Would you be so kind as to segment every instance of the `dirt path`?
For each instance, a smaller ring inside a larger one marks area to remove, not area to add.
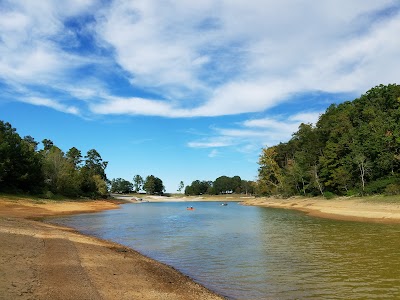
[[[180,300],[189,299],[223,299],[193,281],[170,267],[141,255],[133,250],[117,244],[82,235],[70,229],[24,218],[26,215],[33,216],[50,215],[52,204],[39,206],[24,205],[26,202],[5,202],[0,199],[0,299],[41,299],[46,300],[71,299],[175,299]],[[67,203],[62,211],[64,214],[70,211]],[[94,204],[86,203],[82,207],[86,206],[85,212]],[[76,211],[76,202],[70,209]],[[57,203],[56,212],[61,207]]]

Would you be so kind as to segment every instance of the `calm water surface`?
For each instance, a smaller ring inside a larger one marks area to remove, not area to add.
[[[234,203],[224,206],[214,202],[199,202],[190,204],[196,207],[194,211],[186,210],[187,203],[148,203],[123,205],[122,209],[93,214],[79,215],[55,219],[56,223],[73,227],[84,233],[111,240],[135,249],[148,256],[173,266],[196,281],[215,291],[232,299],[400,299],[400,225],[373,224],[337,221],[309,217],[299,212],[285,210],[242,206]]]

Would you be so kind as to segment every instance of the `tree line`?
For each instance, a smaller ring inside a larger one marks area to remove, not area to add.
[[[131,182],[122,178],[111,179],[110,188],[111,193],[129,193],[134,192],[139,193],[142,189],[148,194],[154,195],[156,194],[161,195],[165,192],[165,188],[161,179],[153,175],[147,176],[145,180],[139,175],[135,175],[132,182]]]
[[[231,193],[240,194],[254,194],[254,182],[250,181],[243,180],[238,176],[229,177],[227,176],[221,176],[213,181],[205,181],[195,180],[189,185],[185,187],[185,195],[199,195],[206,194],[210,195],[227,194],[233,194]]]
[[[107,195],[107,178],[105,172],[108,162],[104,161],[99,153],[94,149],[89,150],[83,158],[81,151],[74,147],[70,149],[65,153],[50,140],[45,138],[42,142],[43,149],[37,150],[40,143],[35,141],[33,137],[29,136],[21,137],[9,122],[0,121],[0,191],[11,193],[23,193],[40,194],[47,198],[51,198],[55,195],[61,195],[69,197],[78,197],[82,196],[95,198],[99,197],[103,197]]]
[[[327,197],[338,195],[400,194],[400,86],[395,84],[377,86],[369,90],[359,98],[336,105],[332,104],[320,117],[315,126],[311,124],[301,124],[288,142],[269,147],[263,148],[259,160],[258,178],[256,188],[258,194],[291,196],[296,195],[323,195]]]

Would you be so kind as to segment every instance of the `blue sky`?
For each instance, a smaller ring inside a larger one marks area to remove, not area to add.
[[[12,123],[21,136],[32,135],[38,142],[47,137],[65,151],[74,146],[84,153],[94,147],[109,164],[106,173],[110,179],[120,177],[130,180],[137,174],[144,176],[152,174],[162,179],[168,192],[175,192],[181,180],[188,185],[194,180],[213,180],[222,175],[238,175],[247,180],[254,180],[257,175],[257,162],[260,148],[288,140],[301,122],[314,123],[330,104],[351,100],[379,84],[399,83],[400,57],[400,3],[393,0],[258,1],[224,0],[185,1],[123,0],[118,1],[94,0],[47,1],[1,0],[0,5],[0,119]]]

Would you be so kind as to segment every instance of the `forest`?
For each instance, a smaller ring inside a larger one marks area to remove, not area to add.
[[[337,195],[367,195],[380,194],[395,195],[400,194],[400,86],[395,84],[380,85],[371,89],[357,99],[339,104],[331,104],[315,125],[309,124],[301,124],[288,142],[269,147],[263,148],[259,160],[258,180],[256,186],[256,192],[261,195],[279,195],[285,197],[296,195],[312,196],[321,195],[328,198]]]
[[[83,196],[92,198],[103,197],[108,194],[107,181],[105,170],[108,163],[102,159],[99,153],[94,149],[89,150],[83,158],[81,151],[74,147],[70,149],[65,153],[50,140],[46,139],[42,141],[42,149],[38,150],[39,143],[35,141],[33,137],[27,136],[21,138],[11,124],[0,120],[0,192],[13,193],[25,193],[39,195],[45,198],[53,198],[54,196],[61,195],[74,198]]]
[[[41,143],[42,149],[38,150],[39,143],[31,136],[20,137],[15,128],[9,123],[0,121],[0,192],[15,194],[25,193],[39,196],[45,198],[55,198],[62,196],[73,198],[86,197],[93,198],[108,197],[109,191],[113,193],[128,193],[143,190],[150,194],[163,194],[165,190],[162,180],[154,175],[147,176],[145,180],[139,175],[134,176],[133,183],[120,178],[108,180],[105,172],[108,162],[103,160],[100,154],[94,149],[89,150],[83,158],[81,151],[74,146],[65,153],[49,139],[44,139]]]
[[[243,180],[238,176],[229,177],[227,176],[221,176],[213,181],[205,181],[195,180],[189,185],[185,187],[185,195],[199,195],[206,194],[210,195],[227,194],[235,193],[236,194],[254,194],[254,182],[250,181]]]

